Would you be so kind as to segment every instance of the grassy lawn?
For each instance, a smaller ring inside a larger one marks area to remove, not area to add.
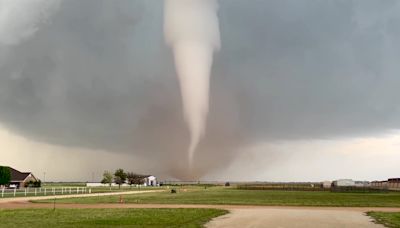
[[[397,228],[400,227],[400,212],[368,212],[367,214],[373,218],[376,222],[384,225],[387,227]]]
[[[149,203],[172,204],[213,204],[248,205],[276,205],[299,206],[342,206],[365,207],[400,207],[400,192],[378,193],[345,193],[323,192],[297,191],[285,191],[241,190],[233,188],[212,187],[207,189],[201,188],[194,188],[182,189],[178,188],[178,193],[172,194],[168,191],[153,193],[147,193],[136,195],[125,195],[123,200],[127,203]],[[119,200],[119,196],[108,196],[104,197],[92,197],[82,198],[60,199],[56,201],[59,203],[84,203],[88,204],[99,203],[117,203]],[[38,201],[42,203],[47,201]],[[46,202],[52,202],[51,200]]]
[[[18,189],[14,197],[13,190],[8,188],[2,198],[1,193],[0,189],[0,199],[3,198],[25,197],[40,196],[49,196],[53,195],[53,188],[55,189],[55,195],[71,195],[69,194],[77,195],[77,187],[63,186],[58,187],[44,187],[40,189],[36,189],[36,194],[34,188],[28,188],[25,196],[25,189]],[[90,188],[92,193],[102,193],[115,192],[138,191],[159,190],[163,190],[166,188],[158,187],[143,187],[139,188],[135,187],[129,188],[131,187],[120,187],[122,188],[114,187],[88,187],[85,192],[82,187],[79,187],[78,194],[88,194]],[[46,188],[46,195],[44,189]],[[65,188],[62,191],[61,188]],[[70,192],[71,189],[71,194]]]
[[[69,227],[154,227],[200,227],[213,218],[227,213],[227,211],[214,209],[57,209],[54,211],[51,209],[28,209],[0,210],[0,227],[28,227],[33,228],[38,227],[58,227],[62,228]]]

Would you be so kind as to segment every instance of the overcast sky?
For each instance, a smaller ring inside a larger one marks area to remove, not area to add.
[[[221,34],[221,50],[216,54],[212,72],[209,116],[205,138],[201,142],[195,158],[195,170],[187,177],[186,151],[189,143],[189,134],[183,119],[180,94],[171,52],[165,44],[163,33],[163,0],[85,0],[52,1],[44,0],[26,1],[0,0],[0,164],[13,166],[24,171],[32,171],[41,179],[46,171],[46,180],[84,180],[99,179],[103,170],[121,167],[140,173],[152,173],[164,178],[197,178],[219,180],[250,180],[299,181],[347,178],[371,180],[399,176],[400,146],[400,5],[400,1],[352,0],[220,0],[219,14]]]

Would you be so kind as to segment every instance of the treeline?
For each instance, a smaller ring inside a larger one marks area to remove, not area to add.
[[[109,184],[110,187],[112,183],[118,184],[119,188],[122,184],[126,183],[130,185],[130,186],[135,185],[141,185],[145,183],[145,176],[131,172],[126,172],[122,169],[117,169],[113,174],[109,171],[104,171],[103,176],[101,183],[105,184]]]

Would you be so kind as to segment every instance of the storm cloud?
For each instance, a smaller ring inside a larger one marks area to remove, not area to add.
[[[116,153],[125,153],[160,162],[159,170],[178,178],[186,179],[197,178],[209,172],[227,167],[243,147],[264,141],[344,138],[377,135],[400,128],[400,106],[398,100],[400,96],[400,1],[285,0],[266,1],[258,0],[219,0],[219,12],[222,49],[215,57],[211,81],[210,112],[205,135],[196,154],[193,173],[181,172],[187,169],[186,151],[190,141],[189,132],[184,122],[180,93],[171,51],[165,44],[163,32],[163,1],[157,0],[116,1],[96,0],[69,0],[61,2],[57,9],[31,36],[18,44],[0,43],[0,123],[16,133],[33,140],[56,145],[104,150]]]

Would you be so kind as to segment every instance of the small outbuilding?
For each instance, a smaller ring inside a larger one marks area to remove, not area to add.
[[[157,178],[155,176],[151,175],[145,175],[144,178],[144,186],[157,186]]]

